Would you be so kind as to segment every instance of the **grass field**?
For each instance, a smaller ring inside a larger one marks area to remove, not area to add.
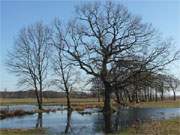
[[[15,104],[36,104],[36,102],[37,102],[35,98],[18,98],[20,99],[16,98],[0,98],[0,102],[2,106],[3,105],[6,104],[4,105],[10,104],[8,105]],[[44,104],[66,104],[66,98],[44,98],[43,100]],[[93,98],[72,98],[71,101],[73,103],[82,103],[86,102],[91,103],[97,102],[97,99]]]
[[[103,107],[103,103],[101,99],[101,102],[98,102],[96,98],[74,98],[72,99],[71,100],[71,104],[73,109],[79,111],[84,109],[85,108],[92,108],[96,107],[101,108]],[[21,99],[9,98],[0,98],[0,104],[3,105],[13,105],[30,104],[37,104],[36,101],[36,99],[32,98]],[[66,98],[47,98],[49,99],[45,98],[47,99],[43,99],[43,105],[66,105]]]
[[[36,104],[36,102],[37,102],[35,98],[18,98],[20,99],[16,98],[0,98],[0,104],[2,105],[23,104]],[[90,104],[94,103],[98,103],[96,98],[72,98],[71,101],[72,104],[82,103],[86,103]],[[43,101],[44,104],[64,104],[62,105],[66,104],[66,98],[44,98]]]
[[[158,107],[163,108],[176,107],[180,107],[180,99],[175,100],[177,101],[171,100],[167,100],[155,102],[156,101],[147,102],[133,103],[129,103],[129,106],[136,107],[146,108]],[[79,106],[84,107],[102,107],[103,105],[102,99],[101,98],[101,102],[98,102],[96,98],[72,98],[71,101],[72,106],[75,107]],[[3,105],[9,105],[26,104],[36,104],[36,99],[34,98],[25,98],[21,99],[13,98],[0,98],[0,104]],[[66,98],[47,98],[43,99],[43,104],[46,105],[66,105]],[[114,102],[111,103],[114,105],[116,105],[116,103]]]

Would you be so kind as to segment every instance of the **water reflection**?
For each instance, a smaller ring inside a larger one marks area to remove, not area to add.
[[[132,112],[128,110],[117,110],[119,111],[115,112],[112,118],[113,124],[112,126],[113,132],[121,131],[126,128],[130,126],[134,123],[137,118],[136,115],[136,110],[134,113],[132,110]]]
[[[112,115],[110,110],[109,112],[103,113],[104,117],[104,129],[105,133],[111,133],[112,131]]]
[[[98,117],[94,120],[94,124],[96,131],[96,132],[101,131],[102,131],[105,133],[109,132],[109,129],[105,129],[107,128],[111,128],[111,132],[115,132],[114,133],[118,132],[118,133],[127,128],[132,126],[135,127],[139,127],[137,126],[143,123],[155,120],[170,119],[168,118],[179,117],[180,115],[180,109],[178,108],[169,108],[165,109],[159,108],[150,108],[144,109],[132,108],[130,109],[120,109],[116,112],[112,114],[111,118],[106,118],[108,117],[106,115],[102,116],[98,116],[102,118],[98,118]],[[110,119],[111,119],[111,126],[110,123],[105,123]],[[111,127],[106,127],[109,126]]]
[[[42,113],[38,113],[36,124],[36,126],[34,127],[38,128],[42,128],[43,126],[43,114]]]
[[[48,131],[48,133],[54,135],[65,134],[82,135],[80,134],[91,135],[96,134],[103,135],[105,131],[106,133],[105,120],[105,115],[101,112],[100,112],[96,109],[89,109],[81,113],[74,111],[69,111],[69,112],[65,110],[63,111],[52,112],[46,113],[39,113],[32,115],[27,115],[20,117],[7,118],[7,119],[0,120],[0,128],[23,128],[35,128],[33,127],[40,128],[46,128]],[[142,122],[151,120],[168,119],[174,117],[180,117],[180,108],[169,108],[165,109],[159,108],[140,109],[136,108],[135,109],[131,108],[133,109],[121,109],[116,112],[112,114],[111,121],[111,125],[113,133],[114,132],[118,131],[119,132],[130,126],[137,124],[141,124]]]
[[[67,114],[67,123],[65,129],[65,134],[69,133],[67,132],[73,132],[69,130],[71,129],[72,131],[71,124],[71,120],[72,110],[68,109]]]

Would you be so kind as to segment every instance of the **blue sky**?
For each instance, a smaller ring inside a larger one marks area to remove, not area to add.
[[[20,89],[16,87],[17,79],[15,75],[11,74],[6,70],[5,63],[7,57],[7,53],[14,45],[14,41],[20,29],[26,26],[34,23],[38,21],[42,21],[47,24],[51,24],[54,18],[58,17],[65,22],[73,17],[74,13],[74,6],[87,2],[85,0],[83,1],[68,0],[64,1],[59,0],[53,1],[43,0],[45,1],[39,0],[40,1],[31,0],[27,1],[23,0],[15,1],[1,0],[0,3],[1,8],[0,9],[1,18],[0,19],[0,78],[0,90],[4,90],[6,88],[9,90],[15,90]],[[114,2],[118,3],[122,3],[128,7],[129,11],[133,13],[142,17],[143,22],[147,22],[152,23],[154,27],[162,33],[164,37],[172,37],[176,43],[175,50],[180,49],[180,0],[120,0]],[[180,61],[171,66],[170,72],[174,74],[180,78]]]

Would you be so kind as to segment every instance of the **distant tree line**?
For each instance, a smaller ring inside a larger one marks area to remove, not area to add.
[[[114,85],[114,93],[113,97],[117,103],[121,104],[122,105],[126,105],[126,103],[131,102],[135,102],[137,103],[142,102],[164,100],[165,98],[167,99],[172,98],[170,99],[176,100],[176,91],[178,90],[177,87],[180,86],[180,80],[173,76],[161,74],[154,74],[154,75],[150,77],[150,76],[145,78],[141,81],[136,84],[132,84],[126,85],[122,90],[122,87],[119,88],[118,86]],[[104,99],[104,87],[101,81],[97,78],[92,78],[94,79],[90,79],[91,85],[90,91],[98,98],[98,102],[99,101],[102,99]],[[137,81],[136,77],[135,80],[133,81]],[[166,92],[166,97],[165,95]],[[173,93],[173,98],[172,96]]]
[[[1,91],[0,94],[0,98],[36,98],[36,94],[35,94],[34,90],[27,90],[23,91]],[[43,98],[62,98],[66,97],[66,93],[63,91],[58,91],[60,92],[55,91],[51,91],[49,90],[47,91],[43,91]],[[71,93],[71,97],[74,98],[89,98],[94,96],[92,94],[81,91],[74,91],[72,92]]]

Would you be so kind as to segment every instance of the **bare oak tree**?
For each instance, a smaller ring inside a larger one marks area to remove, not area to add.
[[[166,42],[165,41],[161,42],[158,37],[154,28],[149,24],[142,23],[141,18],[133,15],[122,5],[116,5],[110,2],[105,3],[107,4],[102,5],[99,3],[89,3],[79,7],[77,7],[77,17],[72,21],[69,24],[63,31],[59,31],[59,37],[64,47],[63,50],[68,53],[71,57],[68,58],[75,62],[78,66],[88,74],[100,78],[104,86],[104,98],[105,96],[104,104],[105,126],[106,132],[111,132],[111,95],[114,90],[113,86],[116,84],[118,79],[118,84],[122,85],[133,76],[138,74],[142,69],[150,70],[154,72],[162,70],[164,66],[175,60],[177,55],[176,54],[169,58],[168,46],[172,45],[170,41]],[[131,65],[130,63],[125,73],[123,70],[124,66],[120,62],[129,60],[133,61],[137,61],[137,57],[140,64],[141,63],[137,70],[131,69]],[[61,29],[61,26],[57,26],[56,29]],[[119,70],[126,74],[123,74],[121,72],[117,72]],[[119,62],[119,65],[115,63]],[[142,67],[146,66],[146,68]]]
[[[42,92],[45,86],[44,80],[45,82],[47,75],[48,62],[49,56],[49,47],[51,43],[52,34],[50,29],[45,25],[41,23],[37,23],[21,30],[19,35],[15,43],[14,51],[13,49],[9,54],[9,58],[7,64],[9,70],[16,74],[19,78],[19,84],[22,85],[26,85],[30,86],[34,89],[39,109],[42,109],[43,97],[43,92]]]

